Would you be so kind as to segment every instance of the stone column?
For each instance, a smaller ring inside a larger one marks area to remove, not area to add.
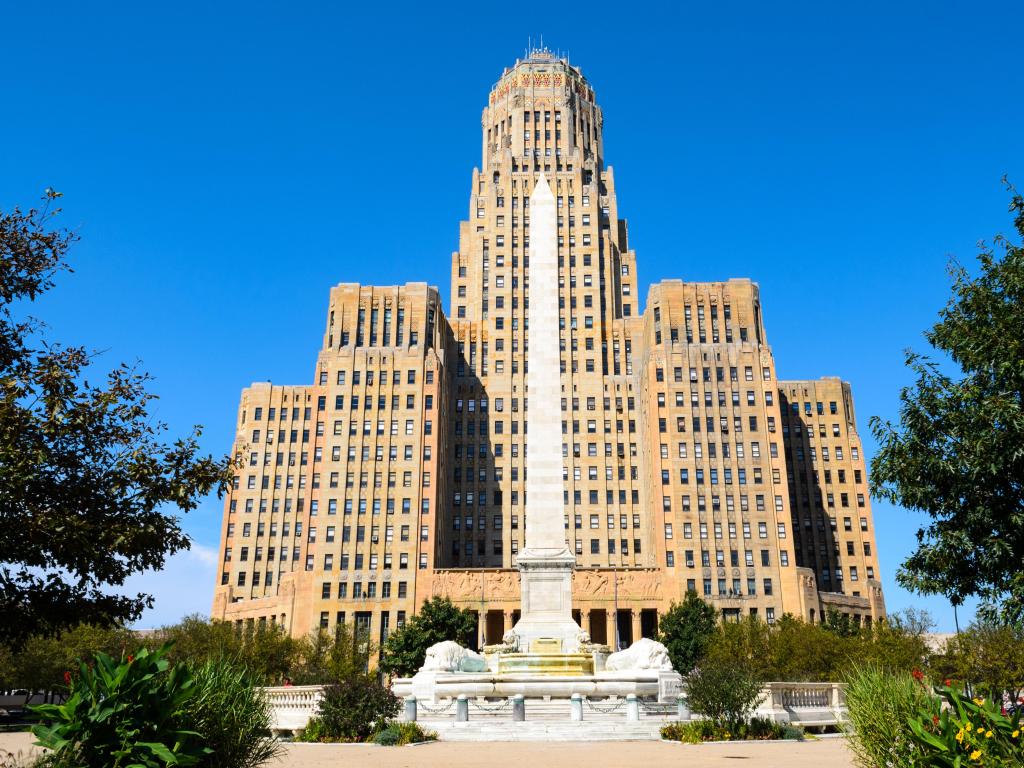
[[[503,628],[502,635],[504,638],[504,634],[511,630],[513,626],[513,611],[503,611]]]
[[[632,630],[632,642],[636,642],[640,639],[642,634],[641,611],[638,609],[631,610]]]
[[[626,717],[627,721],[634,722],[639,721],[639,711],[638,700],[635,694],[628,694],[626,697]]]
[[[409,722],[416,722],[417,718],[417,700],[415,696],[410,696],[405,698],[404,703],[404,721]]]
[[[571,713],[571,721],[580,722],[583,720],[583,699],[580,693],[573,693],[570,699]]]
[[[589,636],[591,631],[591,624],[590,613],[589,609],[581,609],[581,627]]]
[[[486,635],[487,627],[487,612],[483,608],[478,611],[477,634],[478,641],[480,644],[480,650],[482,650],[483,645],[487,644],[489,641]]]
[[[615,609],[605,609],[606,631],[607,644],[613,653],[619,650],[616,645],[616,623],[617,619]]]

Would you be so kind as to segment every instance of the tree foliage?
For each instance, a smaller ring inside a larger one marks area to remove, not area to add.
[[[812,624],[786,614],[772,626],[756,617],[749,617],[739,623],[725,623],[720,625],[711,640],[705,658],[719,664],[728,664],[731,659],[747,665],[763,680],[780,681],[842,681],[855,666],[870,665],[884,670],[907,673],[926,664],[929,654],[923,635],[930,623],[915,614],[913,622],[898,615],[874,622],[871,626],[855,627],[842,635],[825,624]]]
[[[64,685],[65,673],[77,669],[80,659],[89,659],[99,652],[118,659],[125,651],[129,652],[137,646],[139,641],[131,631],[118,627],[104,627],[88,624],[82,624],[51,635],[32,635],[15,649],[3,646],[0,652],[0,689],[56,690]]]
[[[660,620],[658,641],[665,645],[675,670],[685,675],[692,669],[704,655],[716,631],[716,610],[691,590],[686,596],[682,603],[672,603],[669,609]]]
[[[917,548],[902,565],[897,578],[903,586],[921,593],[945,595],[955,605],[975,595],[1010,621],[1024,618],[1024,348],[1024,247],[999,235],[992,246],[981,245],[976,276],[957,263],[951,264],[952,296],[935,325],[923,335],[940,359],[908,351],[906,361],[917,380],[901,390],[898,425],[872,417],[871,428],[880,448],[871,465],[872,492],[879,497],[929,516],[917,534]],[[1018,234],[1024,238],[1024,198],[1013,192],[1010,207]]]
[[[361,633],[357,633],[351,624],[339,624],[333,631],[319,630],[298,641],[298,655],[288,676],[295,684],[318,684],[328,682],[344,682],[369,672],[371,660],[377,652],[377,646]]]
[[[424,663],[427,649],[432,645],[444,641],[454,641],[467,646],[475,633],[477,624],[475,615],[469,610],[457,608],[446,596],[426,600],[418,612],[400,628],[390,634],[384,644],[380,667],[383,672],[395,676],[409,676],[415,674]]]
[[[0,689],[58,690],[63,686],[65,674],[77,668],[80,660],[102,653],[117,658],[137,647],[161,651],[171,664],[184,663],[196,670],[209,663],[226,663],[245,672],[257,685],[281,685],[286,678],[297,684],[322,684],[343,681],[367,672],[377,647],[365,638],[357,639],[351,625],[343,624],[330,632],[320,630],[304,637],[294,638],[280,625],[257,623],[239,627],[232,623],[192,615],[175,624],[145,633],[137,633],[121,627],[106,627],[84,624],[51,635],[34,633],[16,647],[0,644]]]
[[[82,347],[63,346],[45,338],[45,325],[24,313],[24,307],[52,288],[59,272],[69,270],[64,256],[77,237],[65,229],[53,229],[58,193],[48,190],[41,208],[0,212],[0,641],[17,644],[32,632],[52,632],[87,621],[106,625],[135,620],[153,601],[149,594],[119,595],[108,590],[123,585],[129,576],[150,569],[160,569],[168,556],[190,545],[173,511],[186,512],[195,508],[204,494],[221,488],[229,473],[229,460],[200,455],[197,426],[189,436],[165,443],[166,425],[153,420],[150,408],[154,396],[145,390],[150,376],[122,363],[104,376],[87,378],[95,354]]]
[[[1024,694],[1024,627],[985,621],[979,621],[963,632],[957,634],[948,641],[941,661],[943,676],[968,684],[972,689],[984,697],[1017,702]]]
[[[687,677],[684,683],[690,707],[694,712],[704,715],[717,725],[734,730],[748,720],[761,701],[764,681],[752,665],[741,659],[732,660],[705,658]]]

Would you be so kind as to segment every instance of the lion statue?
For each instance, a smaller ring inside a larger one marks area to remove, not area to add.
[[[672,666],[666,647],[662,644],[647,638],[643,638],[633,643],[628,649],[608,655],[604,668],[609,671],[667,670],[672,670]]]
[[[463,647],[452,641],[444,641],[433,645],[427,649],[425,661],[420,671],[473,672],[480,672],[486,670],[486,662],[483,656]]]

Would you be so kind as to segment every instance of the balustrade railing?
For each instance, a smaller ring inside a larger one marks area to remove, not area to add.
[[[762,700],[754,715],[778,721],[811,727],[838,725],[847,718],[844,685],[837,683],[770,682],[762,689]],[[520,706],[525,709],[525,719],[566,721],[595,717],[603,719],[635,719],[672,721],[691,717],[684,697],[679,704],[657,704],[654,700],[634,699],[630,706],[625,698],[600,699],[593,701],[581,696],[578,702],[557,700],[527,699]],[[301,732],[316,713],[324,691],[324,686],[290,686],[263,688],[272,711],[273,729],[276,734],[285,731]],[[463,719],[517,719],[511,699],[499,701],[467,697],[462,714]],[[419,717],[438,725],[456,719],[455,698],[427,705],[409,696],[404,709],[405,719]]]

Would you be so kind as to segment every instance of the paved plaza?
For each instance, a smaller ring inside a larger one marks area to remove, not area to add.
[[[268,765],[283,768],[333,768],[343,762],[347,768],[492,768],[496,763],[533,765],[539,768],[555,764],[610,764],[619,767],[686,764],[687,768],[714,768],[747,764],[761,768],[853,768],[854,762],[842,738],[828,738],[816,741],[686,745],[658,742],[605,742],[598,744],[558,742],[510,743],[494,743],[488,746],[478,743],[436,743],[406,747],[381,747],[370,745],[336,745],[302,744],[287,745],[283,761]],[[33,738],[28,734],[0,734],[0,750],[28,752]]]

